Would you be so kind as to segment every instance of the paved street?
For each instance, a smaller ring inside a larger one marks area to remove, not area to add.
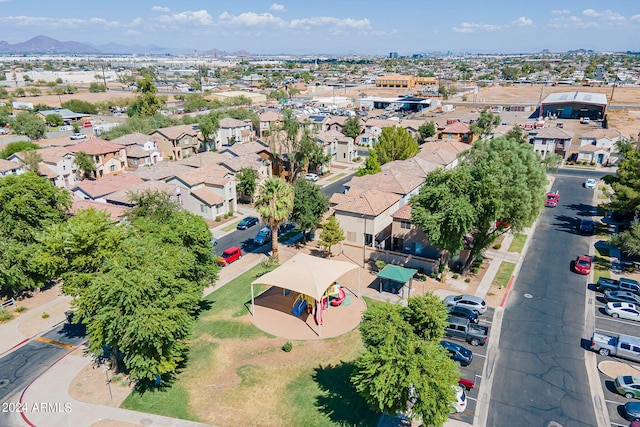
[[[579,254],[588,254],[590,238],[576,233],[579,215],[592,206],[593,190],[584,189],[581,185],[585,178],[593,176],[595,172],[574,170],[558,172],[553,189],[560,191],[561,199],[556,208],[546,208],[542,215],[509,300],[503,319],[499,351],[488,416],[487,426],[539,425],[545,426],[554,421],[565,427],[574,426],[597,425],[585,367],[584,352],[580,345],[585,333],[585,314],[586,278],[570,271],[571,261]]]

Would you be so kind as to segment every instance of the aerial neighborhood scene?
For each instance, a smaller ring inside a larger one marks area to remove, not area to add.
[[[640,50],[640,2],[567,1],[532,5],[504,0],[444,2],[299,2],[231,1],[63,3],[0,0],[0,427],[265,426],[640,427]]]

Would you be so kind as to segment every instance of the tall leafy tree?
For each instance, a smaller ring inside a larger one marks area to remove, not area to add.
[[[93,157],[87,154],[86,152],[81,151],[77,153],[76,152],[74,162],[75,164],[82,173],[83,178],[87,179],[91,179],[95,177],[96,167]]]
[[[216,116],[210,115],[204,115],[198,117],[198,123],[199,129],[205,141],[207,141],[215,137],[219,129],[219,120]]]
[[[164,101],[157,95],[157,88],[153,82],[152,77],[153,76],[147,75],[137,81],[136,99],[127,111],[128,116],[141,116],[146,117],[155,115],[160,109],[164,105]]]
[[[398,126],[384,127],[378,139],[374,144],[373,149],[377,152],[379,163],[384,164],[396,160],[404,160],[415,156],[419,151],[419,145],[404,128]]]
[[[272,230],[272,256],[275,260],[279,260],[278,251],[278,228],[291,214],[294,204],[294,196],[293,187],[281,179],[276,177],[270,177],[261,184],[254,205],[258,213],[262,219]]]
[[[433,137],[436,133],[436,127],[434,123],[432,122],[425,122],[419,127],[418,132],[420,136],[420,139],[423,141],[428,138]]]
[[[605,182],[611,185],[613,192],[610,196],[610,202],[602,205],[604,208],[616,211],[627,211],[637,213],[640,209],[640,151],[637,150],[627,141],[618,143],[619,151],[622,157],[615,175],[608,175],[603,178]]]
[[[40,146],[30,141],[18,141],[14,142],[11,142],[5,145],[4,144],[4,149],[0,153],[0,158],[6,159],[15,153],[30,150],[36,150],[41,148]]]
[[[524,143],[525,141],[525,135],[523,130],[521,126],[517,125],[514,125],[512,129],[508,131],[505,135],[506,138],[509,139],[513,140],[519,143]]]
[[[470,126],[471,131],[475,134],[484,139],[489,136],[493,129],[501,123],[501,118],[498,114],[493,114],[489,109],[482,110],[478,119],[473,123]]]
[[[638,221],[634,221],[629,229],[622,232],[611,237],[611,244],[621,249],[622,251],[631,256],[635,256],[640,255],[640,224]]]
[[[294,185],[294,202],[293,209],[291,213],[291,220],[299,226],[304,231],[308,230],[312,232],[317,228],[322,218],[322,215],[328,211],[329,207],[329,200],[327,196],[323,194],[319,185],[305,180],[297,180]]]
[[[346,119],[344,123],[342,132],[344,135],[355,139],[362,131],[362,126],[360,122],[360,118],[358,116],[354,116]]]
[[[35,173],[39,173],[39,165],[42,160],[41,155],[35,150],[28,150],[23,153],[23,162],[28,170]]]
[[[64,122],[62,116],[58,114],[50,114],[46,116],[45,121],[49,126],[53,126],[55,127],[63,125]]]
[[[258,173],[255,169],[251,168],[242,168],[236,175],[236,186],[238,191],[242,194],[252,199],[257,187],[257,181],[259,177]]]
[[[371,150],[368,157],[367,157],[363,166],[357,169],[356,174],[357,176],[372,175],[381,172],[381,167],[377,154],[375,150]]]
[[[46,130],[44,122],[39,118],[33,114],[26,112],[21,112],[16,114],[15,118],[10,122],[14,132],[20,135],[24,135],[33,140],[37,140],[43,138],[45,135]]]
[[[341,242],[345,239],[344,233],[342,229],[334,216],[332,214],[324,224],[322,224],[322,229],[318,243],[319,246],[326,248],[329,257],[332,257],[331,247]]]

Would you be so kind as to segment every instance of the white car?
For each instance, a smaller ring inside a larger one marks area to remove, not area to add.
[[[305,180],[314,182],[318,181],[319,178],[317,174],[311,173],[306,173],[304,179],[305,177]]]
[[[70,136],[71,141],[72,140],[80,140],[85,139],[88,137],[84,134],[80,133],[75,133]]]
[[[454,386],[454,388],[456,392],[456,402],[453,403],[453,407],[456,413],[463,413],[467,406],[467,401],[466,394],[464,390],[464,387],[458,386]]]
[[[595,179],[587,179],[584,184],[584,187],[590,189],[595,189],[597,183]]]
[[[6,135],[10,132],[5,128],[1,128],[0,126],[0,135]]]
[[[628,320],[640,321],[640,311],[638,307],[633,303],[621,302],[610,302],[606,304],[605,309],[605,313],[615,318],[627,319]]]
[[[448,307],[459,306],[467,308],[475,312],[479,315],[484,314],[487,310],[487,306],[485,301],[481,298],[471,295],[449,295],[444,298],[444,304]]]

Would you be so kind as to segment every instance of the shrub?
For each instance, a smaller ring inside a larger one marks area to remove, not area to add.
[[[422,281],[426,281],[427,280],[427,276],[423,274],[423,275],[420,276],[420,280]]]
[[[290,352],[292,349],[292,343],[288,341],[282,346],[282,350],[286,352]]]
[[[595,164],[595,161],[591,161],[590,164],[591,166],[595,166],[596,162]]]
[[[381,260],[376,260],[375,263],[377,269],[380,270],[384,269],[386,267],[387,263],[385,261]]]
[[[220,222],[221,220],[221,216],[219,215],[217,216],[216,216],[215,220],[216,222]]]
[[[12,316],[7,310],[1,309],[0,310],[0,323],[3,322],[5,322],[11,319],[12,317]]]
[[[431,272],[430,277],[434,279],[438,278],[437,277],[437,273],[435,272]]]
[[[26,311],[27,309],[27,308],[23,306],[19,306],[15,308],[15,311],[19,313],[22,312]]]
[[[43,318],[41,319],[46,319],[50,317],[50,315],[48,313],[44,312],[43,312],[41,316]]]
[[[479,270],[479,266],[477,266],[472,269],[473,274],[478,274]]]
[[[497,243],[492,247],[497,250],[501,249],[501,243]]]
[[[465,281],[465,283],[470,283],[471,279],[469,278],[467,278],[463,281]]]
[[[454,273],[452,276],[453,279],[458,279],[459,275],[458,273]]]

